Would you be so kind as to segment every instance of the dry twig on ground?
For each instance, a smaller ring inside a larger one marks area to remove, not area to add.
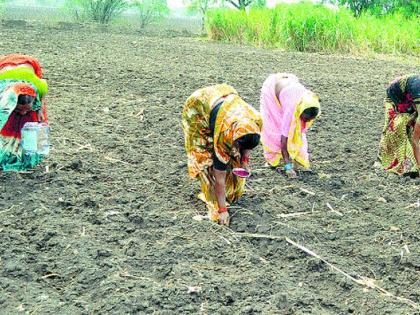
[[[263,239],[280,240],[284,240],[288,243],[294,246],[308,254],[322,261],[323,262],[335,271],[343,275],[347,278],[356,283],[366,288],[373,289],[377,290],[385,295],[407,304],[411,306],[416,309],[420,309],[420,306],[415,302],[409,299],[397,296],[388,291],[381,287],[375,284],[375,280],[367,277],[362,276],[354,277],[349,274],[326,260],[319,255],[307,248],[293,241],[287,237],[261,234],[249,233],[234,233],[235,235],[240,237],[255,238]]]

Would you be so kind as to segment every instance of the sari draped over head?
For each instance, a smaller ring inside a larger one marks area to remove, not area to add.
[[[42,97],[48,90],[48,86],[45,80],[42,79],[42,73],[40,64],[35,58],[23,55],[10,55],[6,56],[0,56],[0,168],[5,171],[26,171],[33,168],[42,160],[42,156],[37,154],[25,155],[20,145],[21,141],[21,128],[28,122],[38,122],[41,116],[43,122],[47,122],[46,106],[43,102]],[[24,115],[19,114],[15,112],[19,95],[29,95],[33,97],[32,110]]]
[[[210,217],[214,221],[218,221],[218,207],[216,195],[214,190],[215,181],[211,168],[215,156],[222,162],[227,164],[226,191],[226,198],[228,202],[234,202],[244,193],[245,179],[233,175],[231,171],[233,167],[240,167],[240,153],[234,146],[234,141],[247,134],[260,134],[262,123],[261,117],[257,110],[242,100],[235,89],[228,85],[222,84],[200,89],[194,92],[187,100],[182,113],[182,122],[185,139],[185,145],[188,161],[188,172],[191,178],[200,178],[202,192],[199,196],[207,205]],[[209,120],[211,111],[219,101],[225,98],[216,118],[214,134],[211,133]]]
[[[263,146],[265,158],[270,165],[277,167],[282,159],[281,146],[281,137],[288,137],[287,148],[290,158],[306,168],[310,167],[306,133],[313,123],[314,119],[308,122],[303,122],[300,117],[304,110],[311,108],[318,108],[318,117],[320,113],[320,108],[319,99],[317,95],[306,89],[303,85],[298,82],[294,82],[282,89],[277,99],[274,88],[277,77],[271,76],[264,82],[261,92],[260,105],[261,114],[263,119],[263,125],[261,139]]]
[[[24,81],[30,83],[36,87],[38,95],[42,98],[48,91],[48,87],[47,82],[43,79],[43,75],[41,66],[39,62],[34,58],[30,56],[17,54],[10,54],[12,55],[0,56],[0,80],[6,80],[4,79],[13,80]]]
[[[417,163],[412,143],[415,123],[420,124],[420,76],[416,75],[406,75],[393,81],[387,89],[387,95],[384,102],[385,112],[385,119],[380,142],[378,157],[383,169],[400,175],[414,173],[418,173],[419,169]]]

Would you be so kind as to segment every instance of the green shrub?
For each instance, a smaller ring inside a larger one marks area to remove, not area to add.
[[[169,13],[169,9],[167,5],[167,0],[138,0],[134,2],[133,7],[137,10],[140,23],[141,27],[145,27],[147,25],[157,21],[161,20],[166,17]]]
[[[74,20],[81,22],[90,21],[97,22],[103,24],[107,24],[111,21],[117,17],[128,7],[128,3],[124,0],[66,0],[64,6],[66,12],[71,15]]]

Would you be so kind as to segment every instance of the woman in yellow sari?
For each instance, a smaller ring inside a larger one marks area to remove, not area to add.
[[[380,143],[379,156],[379,160],[383,168],[388,171],[401,175],[408,175],[413,177],[420,176],[420,75],[406,75],[394,80],[387,89],[387,94],[385,100],[385,122]]]
[[[202,192],[199,196],[207,205],[210,219],[224,225],[229,225],[229,214],[226,206],[238,199],[244,193],[245,179],[232,174],[232,169],[237,167],[248,168],[250,151],[259,144],[262,121],[258,111],[241,99],[234,87],[224,84],[201,88],[194,92],[187,100],[182,113],[182,121],[185,138],[185,146],[188,159],[188,171],[191,178],[200,178]]]

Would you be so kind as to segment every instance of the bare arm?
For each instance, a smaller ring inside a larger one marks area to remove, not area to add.
[[[228,226],[230,222],[229,218],[229,214],[226,207],[226,171],[222,171],[215,169],[214,170],[214,174],[216,183],[215,184],[215,191],[219,209],[218,208],[219,214],[219,224]]]
[[[43,122],[45,121],[44,116],[42,112],[42,109],[39,109],[37,112],[38,122]]]
[[[37,112],[38,122],[45,122],[44,112],[45,106],[45,99],[43,98],[41,98],[41,106],[38,110]]]
[[[281,136],[281,150],[282,156],[284,160],[286,165],[292,163],[292,161],[287,150],[287,146],[288,138],[283,136]],[[295,178],[298,176],[293,168],[293,163],[291,169],[286,169],[286,175],[290,178]]]
[[[420,142],[419,144],[420,138],[420,123],[418,122],[415,123],[412,141],[412,145],[414,153],[415,159],[416,159],[418,168],[420,169]]]
[[[214,168],[215,184],[215,191],[218,204],[219,208],[225,208],[226,206],[226,182],[225,184],[226,178],[226,171],[222,171],[215,169]]]
[[[287,150],[287,147],[288,137],[281,136],[281,150],[282,156],[286,164],[291,163],[291,160],[289,154]]]

